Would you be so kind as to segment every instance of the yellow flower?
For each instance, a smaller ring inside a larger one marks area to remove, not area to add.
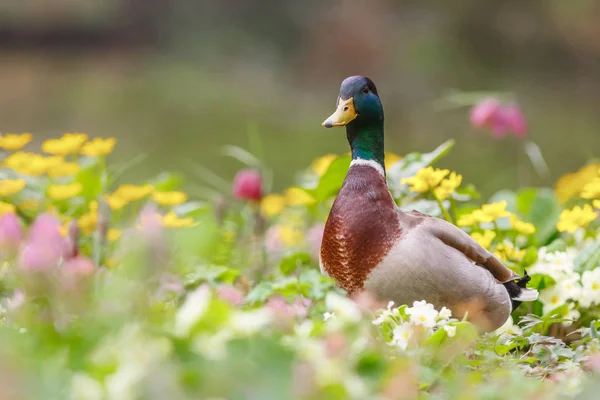
[[[61,164],[63,161],[62,157],[55,156],[47,157],[34,153],[18,152],[11,155],[5,159],[4,164],[5,166],[23,174],[34,176],[38,176],[44,174],[49,169]]]
[[[563,210],[560,216],[559,221],[557,224],[557,229],[561,232],[566,232],[573,233],[580,227],[584,228],[588,226],[590,222],[594,221],[597,217],[598,213],[593,211],[593,209],[588,203],[582,207],[576,206],[571,210]]]
[[[337,158],[337,154],[327,154],[323,156],[316,159],[312,162],[311,168],[313,173],[320,177],[325,173],[333,161]]]
[[[600,200],[594,200],[593,202],[593,206],[597,209],[600,209]]]
[[[458,227],[459,226],[472,226],[476,224],[478,222],[473,215],[474,214],[465,214],[460,216],[457,222]]]
[[[165,215],[162,219],[162,225],[166,227],[176,228],[183,227],[192,227],[198,225],[191,217],[183,218],[178,218],[176,214],[171,211]]]
[[[13,195],[19,192],[24,189],[26,184],[23,179],[17,179],[13,180],[9,179],[4,180],[0,181],[0,196],[4,197]]]
[[[16,208],[13,204],[2,202],[0,200],[0,216],[5,214],[8,213],[14,213],[16,212]]]
[[[20,149],[29,143],[32,139],[32,133],[24,133],[22,134],[5,134],[0,137],[0,148],[7,150],[15,151]]]
[[[76,174],[80,171],[80,165],[75,162],[63,162],[55,166],[50,167],[47,172],[48,176],[55,178],[61,177],[72,176]]]
[[[126,200],[121,197],[114,195],[105,195],[104,198],[106,201],[111,210],[118,210],[122,208],[130,202]]]
[[[415,176],[408,178],[402,179],[401,183],[410,185],[410,191],[415,192],[424,193],[429,191],[437,187],[444,178],[449,174],[449,170],[434,169],[433,167],[429,166],[430,167],[423,168],[418,171]]]
[[[388,170],[396,163],[402,160],[402,157],[394,153],[389,152],[385,152],[385,159],[384,163],[385,165],[385,169]]]
[[[98,201],[94,201],[89,204],[89,211],[82,215],[78,220],[79,228],[87,234],[91,233],[95,228],[97,223],[98,217]]]
[[[509,215],[509,211],[506,211],[507,202],[503,199],[502,201],[489,204],[485,204],[481,207],[481,211],[487,216],[493,219],[493,220],[504,217]]]
[[[169,191],[167,192],[155,192],[151,195],[153,200],[160,205],[165,206],[172,206],[180,204],[185,202],[188,198],[187,194],[183,192],[179,191]]]
[[[508,243],[504,242],[506,243],[501,243],[496,246],[494,253],[497,257],[504,261],[510,261],[520,262],[525,255],[527,250],[518,250]]]
[[[580,196],[583,198],[587,199],[591,199],[600,198],[600,176],[599,176],[594,179],[585,185],[583,188]]]
[[[261,200],[260,207],[261,212],[263,216],[268,217],[274,216],[280,214],[283,210],[285,206],[285,199],[282,195],[276,194],[271,194],[266,196]]]
[[[528,222],[522,221],[520,221],[516,215],[512,214],[510,214],[510,221],[512,229],[513,229],[520,234],[526,235],[530,235],[534,233],[535,233],[536,229],[534,225]]]
[[[119,239],[121,237],[122,233],[122,232],[116,229],[110,228],[107,233],[107,239],[110,241],[115,241]]]
[[[55,139],[49,139],[43,142],[42,149],[45,153],[61,156],[77,153],[88,138],[88,135],[84,133],[65,133],[61,138]]]
[[[575,173],[567,174],[561,177],[557,182],[555,186],[555,192],[560,203],[565,203],[574,196],[580,194],[585,185],[599,175],[600,163],[595,163],[593,164],[589,164],[583,167]]]
[[[302,231],[297,229],[292,226],[285,225],[279,227],[278,232],[278,237],[284,245],[290,247],[295,246],[302,242],[304,236]]]
[[[91,141],[84,144],[81,150],[81,154],[91,157],[97,157],[104,156],[110,154],[113,150],[116,143],[116,139],[111,137],[106,139],[100,138],[95,138]]]
[[[483,247],[487,249],[491,246],[492,240],[496,237],[496,233],[494,231],[490,230],[486,230],[482,233],[478,232],[475,232],[471,233],[471,237],[478,243]]]
[[[460,185],[462,181],[462,175],[458,174],[455,172],[451,172],[448,178],[444,179],[437,188],[434,189],[434,193],[436,197],[440,200],[444,200],[450,196]]]
[[[495,219],[493,217],[487,214],[480,209],[476,210],[474,210],[471,215],[477,223],[486,223],[491,222]]]
[[[154,187],[148,184],[139,186],[128,184],[123,184],[117,188],[113,195],[121,198],[130,202],[139,200],[149,195],[154,191]]]
[[[54,200],[65,200],[76,196],[82,191],[83,187],[81,183],[77,182],[72,183],[63,185],[53,184],[48,187],[48,197]]]
[[[316,201],[311,195],[304,190],[298,187],[291,187],[286,190],[284,195],[286,203],[291,206],[308,205],[314,204]]]

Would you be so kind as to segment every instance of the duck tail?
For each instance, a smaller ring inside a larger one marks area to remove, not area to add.
[[[526,287],[527,283],[532,279],[525,270],[523,277],[517,280],[504,283],[504,285],[511,299],[513,312],[523,301],[528,302],[537,300],[539,294],[537,290],[528,288]]]

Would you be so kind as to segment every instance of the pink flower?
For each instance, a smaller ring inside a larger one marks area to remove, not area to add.
[[[6,213],[0,217],[0,256],[3,256],[5,252],[10,253],[14,253],[19,248],[22,238],[22,232],[20,222],[17,216],[13,213]]]
[[[222,285],[217,289],[217,293],[220,298],[224,300],[230,304],[234,306],[242,305],[244,302],[244,295],[239,290],[234,287],[230,285]]]
[[[60,224],[58,219],[50,214],[44,213],[38,216],[32,225],[29,231],[28,241],[33,242],[42,241],[57,245],[59,248],[63,240],[59,230]]]
[[[233,181],[233,196],[238,199],[253,201],[259,201],[262,197],[262,179],[260,173],[256,170],[243,170],[238,172]]]
[[[285,319],[289,318],[289,319],[297,317],[304,318],[308,313],[308,308],[312,303],[309,299],[297,298],[294,302],[294,304],[289,304],[283,297],[278,295],[274,295],[266,302],[265,306],[281,318]]]
[[[508,131],[513,133],[515,137],[524,138],[527,132],[527,126],[525,118],[520,108],[514,104],[506,106],[504,106],[495,99],[491,98],[486,98],[481,101],[471,108],[470,115],[470,120],[472,125],[479,128],[489,128],[493,136],[498,137],[504,137]]]
[[[527,133],[527,124],[524,116],[521,110],[518,106],[514,105],[509,105],[503,109],[502,115],[507,128],[514,133],[515,136],[519,138],[524,138]]]
[[[88,257],[78,256],[65,263],[64,267],[64,271],[68,274],[74,276],[87,276],[93,274],[96,269],[96,267],[93,262]]]
[[[473,126],[481,128],[481,127],[491,126],[499,113],[501,109],[500,103],[496,99],[490,98],[486,98],[481,101],[472,107],[470,113],[470,120]]]
[[[21,255],[21,269],[30,271],[51,269],[56,266],[63,254],[64,246],[64,242],[59,230],[59,220],[49,214],[42,214],[36,218],[30,229],[28,239]]]

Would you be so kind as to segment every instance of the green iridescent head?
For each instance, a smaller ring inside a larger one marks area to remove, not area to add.
[[[384,142],[383,131],[384,115],[381,101],[374,83],[369,78],[362,76],[352,76],[347,78],[342,82],[336,106],[336,111],[321,124],[327,128],[345,126],[348,140],[352,150],[353,159],[361,159],[378,161],[383,167],[384,161]]]

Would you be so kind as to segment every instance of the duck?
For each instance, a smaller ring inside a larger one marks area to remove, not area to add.
[[[345,127],[352,158],[347,174],[331,208],[325,224],[319,257],[321,273],[332,278],[351,296],[366,292],[383,301],[392,301],[398,306],[424,300],[439,310],[446,306],[455,318],[466,318],[485,332],[494,331],[506,323],[512,313],[521,303],[536,300],[539,292],[526,286],[530,279],[526,272],[519,276],[461,229],[447,221],[415,210],[406,212],[398,207],[388,189],[384,164],[384,110],[376,87],[372,79],[358,75],[343,79],[337,99],[335,112],[322,123],[325,128]]]

